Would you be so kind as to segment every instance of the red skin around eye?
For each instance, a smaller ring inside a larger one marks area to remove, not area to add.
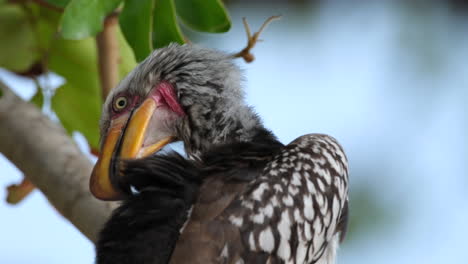
[[[165,105],[169,107],[173,112],[180,116],[184,116],[185,114],[184,110],[183,110],[178,101],[173,87],[170,83],[163,81],[156,86],[151,92],[150,96],[156,101],[158,105]],[[126,108],[120,111],[115,111],[113,107],[114,102],[113,101],[111,107],[112,111],[112,119],[115,119],[123,114],[127,113],[136,106],[139,102],[139,96],[134,96],[131,98],[124,93],[120,93],[115,98],[122,97],[120,96],[125,96],[129,99],[130,103],[126,107]]]
[[[168,105],[171,110],[180,116],[184,116],[185,114],[184,110],[182,108],[177,100],[177,97],[171,84],[163,81],[163,82],[159,83],[156,88],[151,95],[154,100],[159,104],[157,105],[165,104],[163,105]]]

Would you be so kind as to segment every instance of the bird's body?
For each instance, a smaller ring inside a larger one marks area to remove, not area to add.
[[[325,263],[334,263],[336,247],[340,236],[345,232],[341,216],[345,216],[346,200],[341,198],[346,196],[346,178],[343,174],[346,169],[344,154],[334,140],[328,136],[315,134],[301,137],[284,147],[280,147],[267,156],[265,152],[237,153],[236,167],[224,168],[219,172],[209,176],[201,186],[199,197],[194,207],[189,221],[178,241],[171,263],[295,263],[315,263],[322,258]],[[187,252],[200,252],[200,254],[184,254]]]
[[[124,202],[114,213],[102,232],[97,247],[97,263],[171,263],[175,264],[190,263],[304,263],[335,264],[337,245],[346,232],[348,208],[348,177],[346,156],[336,140],[326,135],[311,134],[300,137],[284,147],[269,130],[264,128],[259,118],[250,107],[244,104],[238,69],[230,61],[228,55],[187,45],[172,45],[154,53],[117,87],[104,107],[108,108],[123,93],[130,93],[135,98],[151,98],[165,107],[155,109],[150,122],[163,119],[162,124],[145,126],[146,135],[156,132],[165,136],[146,136],[131,159],[121,162],[116,155],[125,156],[130,140],[123,136],[117,138],[110,162],[103,157],[92,175],[103,172],[110,180],[92,188],[97,196],[107,199],[123,195]],[[129,98],[128,117],[123,125],[120,116],[128,113],[104,113],[102,129],[104,135],[112,133],[114,126],[129,134],[133,127],[133,119],[140,118],[138,112],[147,102],[132,102]],[[175,153],[142,155],[142,148],[169,135],[174,136],[183,141],[188,157],[183,157]],[[105,151],[111,143],[112,136],[108,136],[102,145]],[[118,191],[106,185],[109,181]]]

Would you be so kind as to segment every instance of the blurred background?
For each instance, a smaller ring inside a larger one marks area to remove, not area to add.
[[[467,139],[468,129],[468,4],[462,1],[231,1],[226,3],[234,25],[229,33],[213,35],[188,32],[189,38],[200,45],[234,53],[244,47],[246,38],[241,19],[245,16],[255,31],[268,16],[279,14],[283,16],[281,20],[273,22],[262,35],[263,41],[254,48],[256,59],[252,64],[238,63],[244,70],[246,79],[245,86],[248,103],[254,106],[268,128],[274,131],[284,144],[303,134],[315,132],[330,134],[339,140],[347,152],[350,166],[351,219],[349,233],[339,253],[339,263],[466,263],[467,256],[468,214]],[[0,263],[94,263],[94,246],[51,207],[43,195],[36,189],[26,200],[15,206],[0,201]],[[6,186],[22,180],[21,173],[0,154],[0,197],[6,197]],[[1,70],[0,77],[26,100],[36,92],[34,83]],[[40,80],[49,86],[57,86],[63,81],[57,75],[49,74]],[[75,133],[74,137],[84,148],[83,137]]]

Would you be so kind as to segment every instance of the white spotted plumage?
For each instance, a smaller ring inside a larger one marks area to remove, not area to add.
[[[237,217],[233,215],[232,214],[229,218],[230,222],[235,225],[239,227],[242,226],[243,222],[243,218],[241,217]]]
[[[262,250],[266,252],[270,253],[273,251],[275,243],[274,237],[270,227],[267,227],[266,229],[260,232],[259,237],[259,245]]]
[[[240,232],[245,238],[247,252],[258,253],[264,252],[271,255],[270,260],[274,257],[280,263],[310,263],[331,264],[335,263],[337,249],[340,238],[346,230],[341,222],[346,220],[348,197],[348,173],[346,156],[336,140],[326,135],[316,134],[310,134],[297,139],[287,146],[269,162],[261,174],[240,197],[241,205],[244,209],[243,214],[229,217],[232,224],[240,228]]]

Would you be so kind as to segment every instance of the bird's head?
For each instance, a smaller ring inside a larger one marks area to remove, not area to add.
[[[155,153],[173,141],[183,141],[185,150],[189,156],[196,156],[216,144],[251,140],[264,130],[256,114],[244,102],[240,71],[227,54],[191,45],[182,45],[173,44],[155,51],[132,71],[119,85],[110,92],[103,107],[100,127],[101,131],[101,151],[91,176],[90,187],[91,191],[97,198],[105,200],[121,200],[125,195],[119,185],[119,179],[122,165],[121,160],[143,158]]]

